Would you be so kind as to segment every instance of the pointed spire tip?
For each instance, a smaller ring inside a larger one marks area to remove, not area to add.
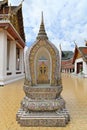
[[[43,12],[42,10],[41,17],[41,23],[39,31],[37,38],[38,39],[48,39],[45,29],[43,16]]]
[[[44,23],[43,18],[43,10],[42,13],[42,23]]]

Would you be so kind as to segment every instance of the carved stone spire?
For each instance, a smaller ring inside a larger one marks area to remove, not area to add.
[[[45,29],[44,22],[43,13],[42,11],[42,16],[41,23],[39,31],[37,38],[38,40],[41,39],[48,39]]]

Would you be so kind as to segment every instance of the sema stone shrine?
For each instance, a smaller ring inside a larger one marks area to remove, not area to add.
[[[43,12],[42,14],[42,18],[40,27],[38,35],[34,44],[27,50],[25,58],[25,81],[23,89],[25,93],[25,96],[21,102],[21,106],[18,112],[17,111],[16,119],[21,126],[43,126],[52,127],[52,126],[56,127],[60,126],[58,127],[66,126],[70,119],[69,113],[65,107],[65,102],[63,98],[61,96],[62,87],[61,78],[61,72],[60,74],[61,66],[61,62],[59,52],[57,48],[49,41],[46,33],[45,30],[44,22],[43,17]]]

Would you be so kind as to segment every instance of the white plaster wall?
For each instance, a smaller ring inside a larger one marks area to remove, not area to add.
[[[76,59],[75,64],[75,74],[77,71],[77,63],[82,62],[83,62],[83,72],[85,77],[87,77],[87,63],[82,59],[84,58],[78,58],[80,59]]]
[[[20,53],[21,57],[21,72],[23,73],[19,74],[16,74],[16,43],[15,39],[14,41],[11,41],[10,48],[10,54],[9,59],[10,57],[9,62],[9,70],[7,70],[7,34],[6,30],[0,30],[0,85],[4,85],[15,81],[20,79],[24,78],[24,71],[23,56],[23,49],[21,49],[21,55]],[[7,75],[7,72],[11,72],[13,74],[11,75]]]
[[[83,62],[83,59],[81,58],[77,59],[75,61],[75,73],[77,73],[77,63],[82,62]]]
[[[83,62],[83,72],[86,76],[87,78],[87,64],[84,60]]]

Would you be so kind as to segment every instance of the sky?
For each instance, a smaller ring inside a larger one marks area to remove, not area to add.
[[[47,35],[50,41],[57,47],[61,44],[62,51],[63,50],[72,50],[72,52],[75,48],[75,44],[76,42],[77,46],[85,46],[85,40],[87,40],[87,0],[24,0],[23,5],[23,13],[24,27],[26,40],[26,44],[27,46],[31,46],[34,42],[36,39],[39,29],[41,21],[41,12],[43,11],[44,18],[44,22]],[[18,5],[20,4],[22,0],[8,0],[11,5]]]

